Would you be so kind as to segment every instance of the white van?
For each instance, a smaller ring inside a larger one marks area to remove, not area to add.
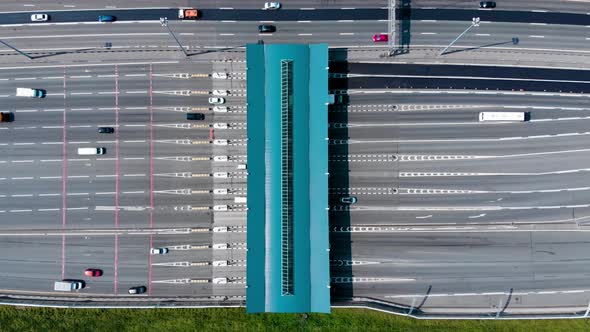
[[[78,155],[102,155],[106,153],[106,148],[102,147],[90,147],[88,148],[78,148]]]

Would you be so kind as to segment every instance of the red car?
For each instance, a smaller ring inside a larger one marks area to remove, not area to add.
[[[372,39],[373,39],[374,42],[387,42],[388,40],[388,35],[386,34],[375,34]]]
[[[99,277],[103,275],[103,271],[100,269],[94,269],[90,268],[85,270],[84,274],[89,277]]]

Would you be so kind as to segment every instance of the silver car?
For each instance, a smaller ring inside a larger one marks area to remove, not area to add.
[[[264,10],[276,10],[280,9],[281,5],[279,2],[265,2],[263,9]]]
[[[152,248],[151,247],[150,254],[155,255],[160,255],[167,254],[169,251],[169,249],[164,247],[160,248]]]
[[[225,103],[225,99],[221,97],[210,97],[208,100],[210,104],[223,104]]]
[[[49,16],[46,14],[39,13],[35,14],[32,14],[31,17],[31,21],[36,22],[42,22],[47,21],[49,20]]]

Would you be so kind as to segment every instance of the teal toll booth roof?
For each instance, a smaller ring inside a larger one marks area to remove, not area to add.
[[[247,104],[248,142],[247,283],[247,309],[248,313],[263,312],[330,312],[330,298],[328,209],[328,120],[327,115],[328,93],[328,44],[305,45],[291,44],[270,45],[248,44],[247,49]]]

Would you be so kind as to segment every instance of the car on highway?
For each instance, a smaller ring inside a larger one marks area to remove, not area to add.
[[[98,16],[98,21],[101,22],[114,22],[116,19],[116,17],[111,15],[102,15]]]
[[[148,289],[144,286],[137,286],[129,288],[128,293],[131,294],[142,294],[146,292],[147,290]]]
[[[374,34],[372,38],[373,42],[387,42],[388,40],[388,35],[386,34],[380,33],[382,34]]]
[[[273,25],[259,25],[258,28],[259,33],[272,33],[276,31],[276,27]]]
[[[265,2],[264,7],[261,9],[266,10],[277,10],[281,8],[281,4],[278,2]]]
[[[480,8],[488,9],[495,8],[496,6],[496,2],[492,1],[481,1],[480,4]]]
[[[35,13],[37,14],[32,14],[30,18],[31,18],[31,21],[36,22],[41,22],[48,21],[49,19],[49,15],[41,13]]]
[[[107,134],[114,133],[114,128],[110,127],[99,127],[98,129],[98,133],[103,133]]]
[[[228,77],[227,73],[223,72],[213,72],[212,75],[213,78],[216,79],[227,79]]]
[[[161,248],[151,248],[150,250],[150,254],[153,255],[160,255],[167,254],[169,251],[169,249],[164,247],[159,247]]]
[[[225,99],[221,97],[210,97],[208,100],[209,103],[212,104],[223,104],[225,103]]]
[[[353,196],[345,196],[347,197],[342,197],[340,198],[340,202],[344,204],[353,204],[357,202],[357,198]]]
[[[186,115],[186,119],[189,120],[203,120],[205,119],[205,115],[202,113],[187,113]]]
[[[99,277],[103,275],[103,271],[101,269],[89,268],[84,271],[84,274],[89,277]]]

